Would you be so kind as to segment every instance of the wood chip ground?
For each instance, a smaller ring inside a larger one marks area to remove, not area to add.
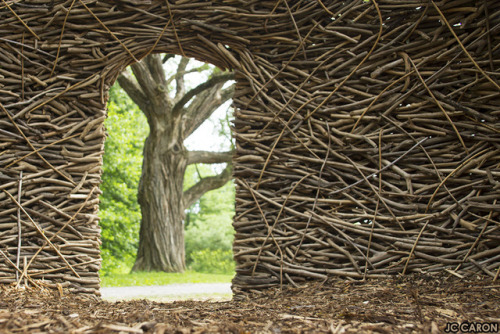
[[[0,288],[0,333],[311,333],[443,333],[447,323],[456,322],[500,323],[500,284],[488,280],[476,281],[465,281],[449,280],[444,277],[414,276],[385,280],[356,281],[334,280],[323,283],[311,283],[298,288],[273,289],[252,295],[244,300],[224,302],[196,301],[180,301],[168,303],[160,303],[144,300],[111,303],[84,295],[68,295],[52,290]]]

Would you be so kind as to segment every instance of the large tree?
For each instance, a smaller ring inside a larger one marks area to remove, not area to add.
[[[215,68],[207,80],[190,89],[186,87],[186,74],[200,69],[188,69],[189,58],[182,58],[178,63],[176,73],[168,78],[164,69],[164,63],[174,57],[167,55],[151,54],[140,62],[131,66],[133,74],[128,71],[123,72],[118,79],[120,85],[144,113],[150,126],[150,133],[145,142],[142,173],[138,193],[138,200],[142,213],[139,246],[136,260],[132,270],[137,271],[153,271],[182,272],[185,268],[184,234],[183,223],[185,216],[185,210],[195,203],[205,192],[223,186],[231,177],[231,152],[188,151],[184,145],[184,140],[198,128],[215,110],[232,97],[234,85],[224,88],[224,84],[233,78],[233,74],[219,71]],[[184,175],[188,165],[199,163],[227,163],[227,167],[218,175],[204,178],[187,190],[183,190]],[[169,85],[176,88],[169,89]]]

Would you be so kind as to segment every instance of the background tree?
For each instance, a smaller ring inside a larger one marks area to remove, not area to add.
[[[119,76],[118,81],[120,85],[143,112],[147,119],[150,131],[144,145],[144,156],[142,173],[139,185],[138,198],[142,213],[138,251],[136,260],[132,270],[141,271],[155,271],[180,272],[185,270],[185,259],[183,222],[186,210],[199,199],[205,192],[223,186],[231,177],[231,152],[188,151],[184,145],[184,140],[200,126],[218,107],[231,98],[234,91],[234,85],[224,89],[224,84],[233,78],[233,74],[221,72],[215,68],[208,80],[191,89],[186,89],[185,74],[202,68],[187,70],[189,59],[181,58],[175,74],[167,79],[163,64],[173,57],[169,55],[162,57],[156,53],[147,57],[142,61],[131,66],[133,75],[127,70]],[[186,190],[183,189],[184,174],[188,165],[198,163],[227,163],[227,167],[217,175],[203,178]],[[175,89],[168,89],[171,83],[175,83]]]
[[[137,253],[141,216],[140,207],[137,201],[137,192],[141,173],[143,146],[149,132],[149,127],[144,114],[117,83],[110,89],[110,98],[108,102],[108,116],[105,122],[108,135],[105,146],[102,182],[101,187],[103,193],[100,197],[100,213],[102,232],[102,245],[101,250],[102,260],[101,277],[128,274],[133,266]],[[192,272],[233,275],[235,267],[232,251],[233,234],[232,219],[234,215],[235,187],[232,181],[228,181],[224,186],[207,192],[187,210],[184,227],[185,233],[186,265]],[[227,151],[234,147],[230,131],[230,119],[232,115],[229,109],[222,107],[212,114],[196,132],[185,141],[186,148],[196,150]],[[192,164],[187,167],[184,179],[184,190],[188,189],[205,177],[216,175],[225,167],[219,164]],[[178,65],[171,60],[166,71],[174,72]],[[201,74],[212,72],[208,65],[207,67]],[[199,138],[211,138],[200,142]],[[187,86],[191,85],[188,78]]]

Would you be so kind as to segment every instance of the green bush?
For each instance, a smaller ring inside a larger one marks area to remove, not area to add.
[[[105,122],[109,136],[105,143],[105,152],[103,162],[103,171],[101,188],[103,193],[100,197],[100,223],[102,230],[102,244],[101,249],[102,263],[101,276],[113,273],[121,273],[128,272],[133,264],[137,249],[141,216],[140,207],[137,202],[137,190],[141,174],[142,154],[144,142],[149,130],[145,116],[118,85],[114,85],[110,92],[110,100],[108,104],[108,117]]]
[[[185,232],[186,265],[193,270],[208,273],[220,273],[233,274],[235,267],[232,252],[232,245],[234,237],[234,230],[232,226],[232,218],[234,215],[234,183],[231,181],[224,186],[215,190],[208,192],[188,211],[186,219]]]
[[[206,249],[198,251],[193,252],[190,254],[191,260],[191,269],[197,272],[205,273],[220,274],[230,274],[234,273],[235,269],[235,263],[233,259],[233,254],[231,250],[225,250],[217,249],[215,250]]]

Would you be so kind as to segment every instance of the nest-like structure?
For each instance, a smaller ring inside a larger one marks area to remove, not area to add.
[[[234,135],[237,143],[233,170],[237,185],[234,253],[238,269],[232,286],[236,293],[332,276],[360,279],[415,272],[441,272],[460,277],[479,275],[497,278],[500,271],[500,234],[498,221],[500,189],[500,3],[496,1],[364,0],[204,1],[178,0],[174,1],[4,0],[0,6],[0,284],[24,281],[83,292],[98,293],[100,267],[98,209],[108,87],[125,67],[152,52],[167,52],[190,56],[236,72]]]

